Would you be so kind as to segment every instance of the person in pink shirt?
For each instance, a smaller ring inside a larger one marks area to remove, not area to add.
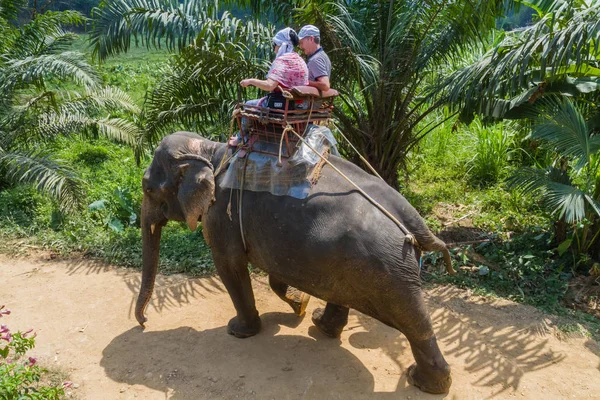
[[[276,53],[276,57],[272,64],[265,80],[251,78],[242,80],[239,84],[243,87],[254,86],[265,91],[272,92],[277,90],[279,86],[285,89],[297,86],[303,86],[308,85],[308,69],[304,60],[294,51],[294,47],[299,44],[299,39],[295,31],[289,27],[278,31],[273,40],[274,50]]]
[[[287,89],[296,86],[307,86],[309,73],[305,60],[293,49],[299,44],[299,37],[293,29],[288,27],[283,29],[278,32],[273,39],[273,46],[276,56],[268,72],[265,80],[255,79],[256,78],[244,79],[239,83],[243,87],[254,86],[269,93],[270,94],[259,99],[247,101],[245,105],[268,107],[270,103],[275,103],[277,98],[283,98],[280,88]],[[239,132],[237,136],[232,136],[229,141],[230,146],[235,147],[239,142],[241,136]],[[242,131],[247,132],[249,122],[247,118],[242,118]],[[244,133],[244,142],[248,139]],[[284,104],[281,100],[278,104]],[[274,101],[269,102],[269,98]]]

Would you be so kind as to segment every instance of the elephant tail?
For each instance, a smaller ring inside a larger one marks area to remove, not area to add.
[[[446,269],[448,274],[452,275],[457,274],[452,265],[452,260],[447,245],[440,239],[431,233],[429,233],[430,237],[425,240],[419,240],[419,243],[422,249],[426,251],[438,251],[442,252]]]

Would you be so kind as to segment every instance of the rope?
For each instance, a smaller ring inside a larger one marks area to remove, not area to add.
[[[288,124],[282,133],[279,146],[278,161],[278,165],[281,165],[282,163],[282,159],[281,161],[282,155],[282,146],[284,138],[287,134],[287,132],[292,131],[293,131],[293,128]]]
[[[280,141],[278,157],[278,165],[282,165],[282,146],[284,137],[285,137],[290,130],[293,131],[292,127],[286,119],[287,126],[282,133]],[[303,136],[305,136],[311,119],[313,108],[314,98],[311,97],[309,113],[307,119],[305,123],[305,128],[303,134]],[[289,153],[288,156],[292,156]]]
[[[220,163],[219,167],[215,170],[214,174],[215,178],[224,170],[224,166],[228,164],[231,159],[235,157],[237,154],[243,147],[242,145],[238,145],[236,150],[234,151],[230,157],[226,158],[228,149],[226,149],[225,153]]]
[[[374,199],[370,196],[348,177],[315,149],[296,132],[291,128],[292,133],[293,133],[310,149],[314,152],[327,164],[332,168],[358,191],[369,201],[374,205],[396,224],[400,229],[406,236],[406,240],[417,247],[419,247],[418,243],[416,239],[400,221],[396,218],[387,210],[380,204]]]
[[[361,154],[346,137],[342,132],[338,130],[338,132],[342,137],[351,147],[356,153],[359,157],[367,166],[377,177],[383,180],[383,179],[378,173],[371,165]]]
[[[239,221],[240,231],[243,244],[244,248],[244,251],[247,252],[247,248],[245,238],[243,227],[242,216],[242,205],[244,185],[245,179],[246,167],[248,159],[248,157],[244,158],[244,163],[242,175],[240,187],[240,196],[238,209]]]

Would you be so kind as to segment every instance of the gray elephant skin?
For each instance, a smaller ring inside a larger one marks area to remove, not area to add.
[[[271,287],[301,315],[300,297],[293,288],[326,301],[326,307],[313,312],[313,323],[328,336],[339,336],[347,322],[350,307],[401,331],[409,341],[416,362],[407,371],[408,381],[424,391],[432,393],[447,393],[451,384],[450,368],[439,349],[422,293],[418,261],[420,252],[405,236],[395,223],[366,199],[328,165],[324,166],[320,178],[304,200],[262,192],[243,192],[242,219],[246,248],[242,239],[238,209],[239,191],[223,188],[219,184],[224,174],[215,175],[215,170],[227,150],[226,144],[211,141],[189,132],[176,132],[162,140],[143,178],[142,228],[143,242],[143,270],[141,287],[135,310],[136,319],[143,325],[146,321],[144,312],[152,294],[157,270],[162,227],[169,221],[185,221],[193,231],[201,220],[204,238],[211,248],[215,266],[233,302],[237,315],[228,322],[228,333],[241,338],[258,334],[261,326],[247,267],[249,263],[269,274]],[[403,196],[382,181],[342,158],[331,156],[328,160],[401,221],[416,238],[422,249],[447,251],[445,245],[430,232],[422,218]]]

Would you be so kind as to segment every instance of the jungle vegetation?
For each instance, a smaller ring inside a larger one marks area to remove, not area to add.
[[[256,0],[105,0],[88,11],[14,0],[0,0],[0,149],[0,235],[11,240],[25,240],[61,253],[80,252],[126,265],[140,266],[139,181],[155,146],[162,137],[176,129],[192,130],[217,140],[226,140],[241,78],[264,75],[271,60],[271,37],[278,27],[316,24],[322,32],[322,43],[333,63],[332,86],[340,91],[332,127],[339,139],[343,156],[364,167],[353,149],[340,137],[342,132],[388,183],[403,193],[447,242],[470,242],[452,249],[460,274],[450,279],[437,271],[435,255],[425,256],[425,280],[446,281],[556,310],[569,298],[569,281],[588,278],[592,285],[600,273],[600,64],[600,2],[596,0],[477,0],[473,1],[401,0],[287,0],[275,2]],[[163,272],[212,273],[210,254],[200,235],[175,224],[167,228],[161,262]],[[243,89],[243,99],[259,96],[254,89]],[[598,312],[597,300],[589,299],[591,313]],[[9,252],[15,246],[3,244],[0,248]]]

